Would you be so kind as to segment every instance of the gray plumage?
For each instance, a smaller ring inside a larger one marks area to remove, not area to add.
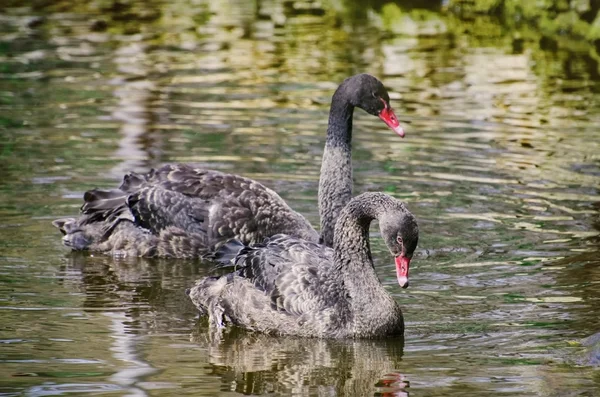
[[[403,318],[399,306],[379,282],[372,263],[368,234],[371,221],[377,218],[386,245],[394,256],[412,257],[418,241],[418,227],[414,217],[401,202],[383,193],[364,193],[351,200],[341,213],[336,225],[333,249],[319,244],[284,235],[273,236],[262,243],[243,247],[232,260],[235,271],[224,276],[203,278],[187,293],[202,313],[208,314],[211,327],[222,327],[227,322],[249,329],[272,334],[284,334],[313,337],[352,338],[370,338],[403,334]]]
[[[52,223],[64,233],[63,242],[75,250],[87,249],[123,256],[152,256],[189,258],[206,256],[214,250],[215,245],[235,237],[247,243],[254,243],[274,234],[285,233],[311,241],[318,241],[318,234],[304,217],[292,210],[278,194],[259,183],[245,177],[208,170],[196,169],[188,164],[167,165],[143,175],[134,173],[126,175],[119,189],[106,191],[94,189],[85,193],[80,219],[59,219]]]
[[[217,247],[232,238],[251,244],[280,233],[329,246],[333,245],[333,227],[340,211],[351,198],[352,192],[351,144],[353,110],[356,105],[371,114],[380,116],[384,108],[391,112],[388,93],[378,79],[366,74],[360,74],[347,79],[339,86],[332,98],[328,130],[319,186],[319,208],[322,232],[321,237],[304,217],[290,208],[278,194],[260,183],[241,176],[194,168],[186,164],[167,165],[146,174],[133,173],[126,175],[120,188],[111,190],[94,189],[85,193],[80,218],[58,219],[52,223],[64,234],[63,243],[74,250],[86,250],[109,253],[116,256],[150,256],[191,258],[212,255]]]

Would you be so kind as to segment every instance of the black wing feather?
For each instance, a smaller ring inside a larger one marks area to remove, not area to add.
[[[259,183],[243,177],[214,171],[197,169],[184,164],[162,166],[145,174],[130,173],[126,175],[119,189],[106,190],[94,189],[85,193],[80,218],[74,221],[70,219],[53,223],[65,234],[64,242],[72,241],[67,230],[85,234],[85,238],[77,238],[78,243],[69,245],[78,249],[92,249],[102,251],[121,250],[136,244],[137,239],[146,239],[149,245],[159,243],[170,247],[169,256],[178,251],[185,255],[184,246],[178,248],[169,242],[160,240],[175,233],[178,241],[185,241],[187,245],[194,246],[196,253],[200,243],[206,245],[205,256],[229,239],[236,238],[246,244],[260,242],[266,237],[282,232],[316,241],[319,235],[302,216],[294,211],[274,192]],[[157,241],[147,237],[146,233],[160,238]],[[121,227],[124,221],[135,227],[125,227]],[[143,252],[157,252],[149,248]],[[118,237],[112,235],[120,230]]]
[[[272,307],[277,310],[286,312],[291,315],[300,316],[304,313],[326,307],[329,301],[336,302],[335,296],[338,292],[339,286],[332,283],[323,283],[321,276],[331,272],[332,256],[333,252],[330,248],[284,235],[276,235],[262,243],[242,249],[234,261],[237,275],[251,281],[256,288],[264,292],[270,299]]]

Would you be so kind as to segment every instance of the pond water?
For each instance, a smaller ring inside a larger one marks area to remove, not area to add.
[[[137,2],[8,2],[0,17],[0,396],[95,395],[167,396],[171,395],[428,396],[591,396],[600,394],[600,371],[588,363],[578,341],[600,331],[600,80],[598,64],[586,49],[566,50],[521,39],[492,23],[475,29],[429,10],[430,18],[404,20],[413,31],[393,33],[382,28],[378,8],[360,10],[356,2],[327,2],[178,0]],[[317,226],[316,194],[330,98],[339,81],[357,72],[370,72],[383,80],[408,135],[402,141],[377,119],[356,111],[353,149],[355,192],[384,191],[406,201],[420,223],[421,235],[407,291],[397,287],[393,264],[373,227],[374,260],[379,277],[403,308],[406,324],[404,340],[340,341],[269,337],[233,329],[219,343],[209,339],[207,326],[183,293],[195,280],[210,272],[210,265],[196,261],[117,259],[89,254],[73,254],[61,245],[61,234],[50,225],[54,218],[76,215],[85,189],[116,186],[125,171],[145,171],[165,163],[187,162],[253,177],[279,192],[292,206]]]

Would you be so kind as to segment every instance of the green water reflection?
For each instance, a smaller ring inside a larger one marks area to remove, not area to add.
[[[110,394],[115,395],[337,395],[518,396],[595,395],[600,388],[598,371],[578,341],[600,331],[600,217],[600,81],[594,43],[525,24],[511,24],[505,17],[455,11],[454,2],[392,2],[236,1],[105,1],[89,2],[6,2],[0,14],[0,281],[0,395]],[[211,268],[199,262],[131,260],[68,254],[50,220],[76,214],[86,188],[115,186],[124,172],[179,161],[246,175],[267,183],[317,226],[316,193],[330,97],[340,80],[357,72],[370,72],[386,82],[394,108],[406,127],[407,137],[402,141],[362,111],[355,115],[354,149],[355,191],[380,190],[404,199],[420,221],[421,235],[409,290],[399,291],[390,259],[376,237],[372,242],[378,274],[403,307],[407,328],[404,340],[368,341],[329,341],[271,338],[232,330],[221,343],[214,343],[183,291]]]

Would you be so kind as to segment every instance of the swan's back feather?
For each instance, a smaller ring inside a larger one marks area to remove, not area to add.
[[[318,244],[298,239],[285,235],[275,235],[262,243],[246,247],[240,251],[234,261],[235,268],[239,269],[238,275],[253,282],[256,287],[270,294],[277,295],[276,289],[292,287],[292,282],[286,280],[286,276],[292,279],[301,274],[294,274],[295,268],[301,265],[307,266],[306,272],[314,273],[321,266],[328,266],[332,258],[332,250]]]
[[[259,244],[244,247],[232,262],[235,271],[220,278],[208,278],[200,280],[190,292],[190,296],[196,305],[213,317],[222,312],[231,322],[248,328],[276,334],[279,326],[285,323],[285,332],[308,336],[314,336],[328,333],[335,335],[337,326],[343,333],[342,324],[347,324],[350,314],[348,300],[343,287],[343,281],[332,272],[333,249],[324,246],[283,235],[276,235]]]

